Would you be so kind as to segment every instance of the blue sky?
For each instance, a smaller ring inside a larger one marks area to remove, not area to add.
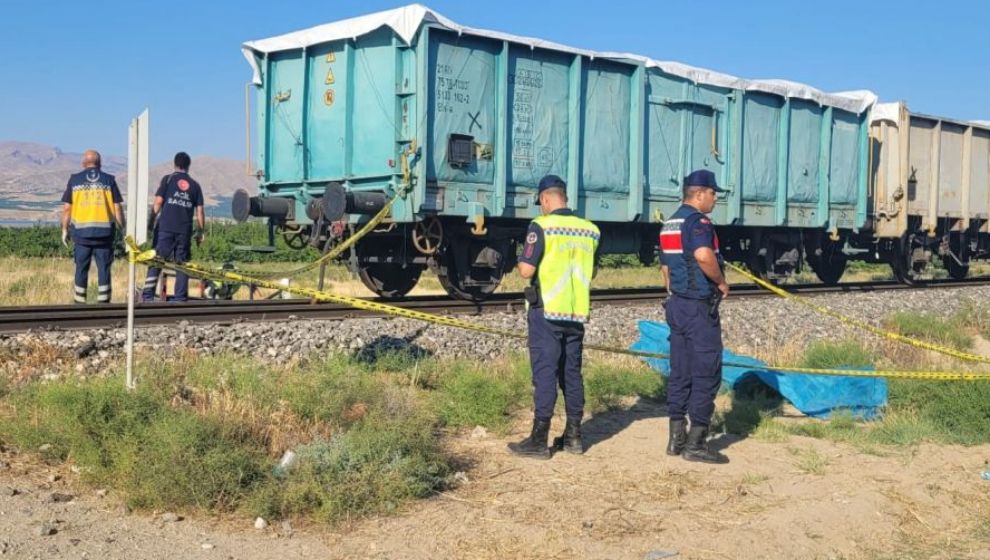
[[[143,2],[136,0],[78,2],[74,1],[6,2],[0,25],[0,138],[48,143],[71,152],[93,147],[109,154],[125,154],[127,122],[147,105],[152,111],[152,159],[160,162],[179,150],[239,159],[244,154],[243,88],[251,73],[239,50],[240,43],[405,4],[397,1],[195,1]],[[542,38],[589,49],[633,52],[664,60],[673,60],[750,78],[782,78],[804,82],[827,91],[870,88],[884,100],[907,100],[913,111],[965,119],[990,119],[990,48],[987,31],[990,20],[990,2],[947,0],[936,3],[860,2],[837,0],[826,2],[711,0],[705,2],[627,1],[594,2],[531,1],[476,2],[437,0],[425,4],[461,24]]]

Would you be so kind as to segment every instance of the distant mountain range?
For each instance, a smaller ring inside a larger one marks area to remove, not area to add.
[[[57,147],[33,143],[13,141],[0,141],[0,222],[58,221],[61,199],[68,177],[81,169],[81,153],[64,152]],[[191,154],[193,158],[191,174],[203,186],[208,216],[230,217],[229,201],[238,188],[246,188],[250,193],[256,186],[258,180],[246,174],[243,161],[223,159],[203,155]],[[102,153],[102,169],[115,176],[122,192],[126,197],[127,167],[126,157]],[[161,177],[174,169],[171,161],[153,164],[150,174],[151,190],[155,190]]]

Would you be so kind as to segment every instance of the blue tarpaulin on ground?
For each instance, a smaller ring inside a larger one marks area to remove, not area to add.
[[[880,414],[887,401],[887,384],[884,378],[871,378],[815,375],[770,371],[762,368],[766,363],[751,357],[738,355],[728,350],[723,350],[723,361],[745,367],[723,366],[723,388],[733,389],[742,381],[754,377],[775,390],[803,413],[813,417],[827,418],[835,411],[845,410],[860,418],[871,419]],[[639,321],[640,339],[630,347],[634,350],[667,354],[670,350],[669,327],[665,322]],[[668,359],[646,358],[649,365],[665,376],[669,376],[670,368]]]

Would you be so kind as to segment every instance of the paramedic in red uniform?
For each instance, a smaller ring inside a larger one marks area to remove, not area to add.
[[[708,170],[697,170],[686,176],[683,186],[683,202],[679,209],[664,222],[660,236],[662,270],[669,295],[666,305],[666,320],[670,328],[670,375],[667,392],[670,432],[667,455],[680,455],[686,460],[713,463],[727,463],[728,458],[709,448],[707,440],[716,395],[720,387],[722,375],[722,343],[718,302],[730,292],[723,273],[714,225],[706,215],[713,210],[719,192],[726,192],[718,187],[714,173]]]

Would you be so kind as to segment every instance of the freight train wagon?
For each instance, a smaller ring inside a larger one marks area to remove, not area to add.
[[[904,103],[877,104],[871,114],[871,138],[874,163],[870,190],[871,224],[868,232],[873,235],[874,258],[890,262],[898,278],[905,283],[914,282],[934,257],[939,259],[952,278],[961,279],[967,275],[971,260],[990,258],[990,123],[973,123],[911,113]],[[867,246],[870,240],[861,237],[858,245]]]
[[[789,273],[800,268],[803,255],[824,281],[837,281],[849,258],[874,258],[874,249],[852,248],[871,224],[869,192],[869,111],[876,98],[869,92],[826,94],[807,86],[785,81],[750,81],[693,67],[626,54],[593,52],[507,34],[463,27],[418,4],[244,44],[243,50],[255,73],[259,195],[237,194],[233,207],[235,218],[262,216],[293,244],[332,248],[405,186],[388,222],[363,239],[344,257],[368,287],[382,296],[401,296],[414,287],[421,273],[430,266],[452,296],[478,299],[490,294],[515,263],[516,249],[530,220],[539,214],[535,186],[549,172],[566,179],[570,205],[601,228],[604,253],[639,253],[644,262],[654,259],[660,222],[679,206],[682,178],[695,168],[711,169],[729,191],[713,210],[725,256],[767,276]]]

